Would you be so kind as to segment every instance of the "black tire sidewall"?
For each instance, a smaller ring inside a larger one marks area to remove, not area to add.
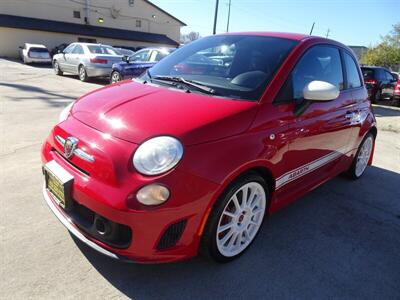
[[[218,262],[225,263],[233,260],[239,257],[245,253],[256,239],[261,230],[267,215],[269,204],[269,191],[266,182],[261,176],[256,173],[248,173],[248,174],[241,176],[231,183],[220,196],[216,202],[208,219],[207,224],[202,237],[200,252],[204,255],[213,259]],[[266,195],[266,202],[265,213],[262,222],[258,231],[248,246],[240,253],[232,257],[228,257],[221,254],[218,248],[216,240],[216,234],[220,217],[226,205],[235,192],[244,185],[251,182],[256,182],[262,185]]]
[[[114,82],[113,81],[113,76],[114,74],[118,74],[118,76],[119,80],[115,82],[121,81],[121,76],[119,72],[118,71],[114,71],[111,73],[110,82],[111,83],[116,83]]]

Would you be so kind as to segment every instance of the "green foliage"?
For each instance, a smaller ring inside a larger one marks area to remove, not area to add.
[[[398,24],[393,25],[393,30],[388,34],[381,38],[382,40],[380,43],[373,47],[370,47],[367,52],[365,52],[361,58],[360,62],[363,64],[382,66],[389,67],[394,66],[400,64],[400,23],[396,23]]]

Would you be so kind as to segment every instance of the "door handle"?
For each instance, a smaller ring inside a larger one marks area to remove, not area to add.
[[[353,119],[355,114],[354,112],[349,112],[347,113],[346,113],[345,117],[348,119]]]

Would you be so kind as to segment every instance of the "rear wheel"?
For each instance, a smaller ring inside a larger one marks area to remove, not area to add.
[[[121,81],[121,76],[119,72],[117,71],[113,71],[110,78],[110,83],[115,83]]]
[[[88,78],[86,70],[84,66],[82,65],[80,65],[78,70],[79,72],[79,79],[83,82],[87,82],[88,80]]]
[[[371,157],[374,143],[374,136],[370,133],[368,133],[359,147],[359,148],[354,159],[350,168],[347,173],[351,179],[357,179],[361,177],[364,173]]]
[[[379,89],[375,94],[374,96],[373,103],[378,103],[381,99],[381,95],[382,97],[381,92],[381,90]]]
[[[59,63],[55,60],[53,64],[54,71],[56,75],[63,75],[63,73],[60,68]]]
[[[251,173],[240,178],[233,183],[223,194],[215,205],[207,223],[202,242],[201,251],[218,262],[227,262],[232,260],[244,253],[255,239],[263,222],[267,206],[268,192],[265,181],[260,175]]]

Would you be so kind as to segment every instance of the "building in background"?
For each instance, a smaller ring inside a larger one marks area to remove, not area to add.
[[[50,50],[61,43],[82,42],[93,42],[114,45],[132,47],[159,46],[179,46],[180,28],[186,24],[147,0],[0,0],[0,56],[7,57],[18,57],[18,47],[26,43],[45,44]]]

